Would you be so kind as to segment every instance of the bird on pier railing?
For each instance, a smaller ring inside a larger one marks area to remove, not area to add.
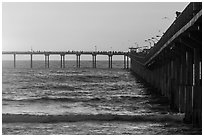
[[[154,40],[160,41],[156,38],[154,37],[151,38]]]
[[[153,47],[155,45],[155,41],[151,40],[153,39],[148,39],[148,40],[153,42]],[[151,47],[152,47],[152,46],[151,45]]]
[[[144,40],[145,42],[149,42],[150,46],[148,47],[151,48],[151,42],[148,40]]]

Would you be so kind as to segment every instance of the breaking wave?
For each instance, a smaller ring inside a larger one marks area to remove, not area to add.
[[[70,122],[89,121],[120,121],[139,122],[181,122],[183,118],[183,115],[179,114],[175,115],[168,114],[164,115],[156,114],[158,115],[128,115],[108,114],[79,114],[59,115],[42,115],[22,114],[3,114],[2,117],[2,122],[5,123],[15,123],[19,122],[28,123],[51,123],[66,122]]]
[[[86,102],[103,101],[122,101],[126,100],[133,101],[137,101],[145,98],[149,98],[145,96],[141,96],[139,95],[137,96],[113,96],[109,98],[105,97],[90,97],[86,96],[82,97],[57,97],[53,96],[39,97],[22,98],[3,98],[3,101],[9,101],[14,102],[12,101],[28,102],[36,102],[41,101],[39,102],[48,101],[67,102]]]
[[[76,98],[70,97],[72,98],[64,97],[65,98],[61,97],[60,98],[52,97],[38,97],[40,98],[35,98],[19,99],[3,99],[3,101],[14,101],[29,102],[36,102],[40,101],[41,102],[46,101],[50,101],[65,102],[81,102],[94,101],[101,100],[103,99],[97,98],[89,98],[91,99],[85,98]]]

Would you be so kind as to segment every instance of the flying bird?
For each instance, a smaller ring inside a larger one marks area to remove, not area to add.
[[[165,16],[166,17],[161,18],[164,19],[168,19],[169,21],[169,18]]]

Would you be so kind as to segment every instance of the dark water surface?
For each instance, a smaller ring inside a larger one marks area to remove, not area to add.
[[[150,94],[151,88],[146,86],[128,71],[123,69],[123,61],[113,61],[113,69],[108,69],[108,61],[97,61],[97,69],[91,68],[92,62],[90,61],[82,61],[81,68],[75,68],[75,61],[66,61],[66,69],[60,69],[59,61],[50,61],[50,69],[44,69],[44,61],[35,61],[33,70],[29,68],[29,61],[18,61],[17,68],[13,69],[13,61],[3,61],[2,80],[2,130],[3,134],[61,134],[79,134],[83,135],[90,134],[201,134],[201,131],[190,126],[182,123],[183,114],[170,112],[166,98],[160,97],[159,98]]]

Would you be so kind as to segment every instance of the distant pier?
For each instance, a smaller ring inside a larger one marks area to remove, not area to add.
[[[49,68],[50,56],[53,55],[59,55],[60,57],[60,68],[65,68],[65,56],[68,55],[76,55],[76,67],[80,69],[81,55],[91,55],[92,57],[92,62],[93,66],[91,67],[96,68],[97,66],[97,55],[104,55],[108,56],[108,67],[111,68],[112,68],[112,62],[113,62],[112,58],[115,54],[116,55],[124,56],[124,69],[128,69],[129,67],[129,52],[111,51],[75,51],[55,51],[3,51],[2,54],[5,55],[13,55],[14,59],[13,58],[14,64],[14,68],[16,68],[16,61],[17,63],[16,56],[19,55],[30,55],[30,68],[33,68],[33,56],[36,55],[44,55],[45,57],[44,62],[45,60],[45,68]]]

